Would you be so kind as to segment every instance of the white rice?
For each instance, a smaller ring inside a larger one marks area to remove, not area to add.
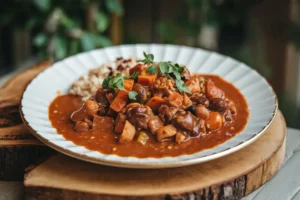
[[[81,76],[78,80],[73,83],[69,91],[70,94],[79,95],[83,97],[83,101],[87,99],[93,95],[98,89],[102,87],[102,83],[105,78],[110,75],[116,75],[117,72],[121,72],[123,75],[128,76],[129,74],[129,70],[135,66],[137,64],[138,64],[137,60],[133,58],[125,59],[121,58],[123,59],[117,59],[116,61],[108,63],[102,64],[100,67],[90,70],[88,74],[86,75]]]

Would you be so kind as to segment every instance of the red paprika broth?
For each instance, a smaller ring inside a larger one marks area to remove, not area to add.
[[[225,92],[227,98],[231,100],[236,105],[237,114],[233,116],[233,123],[225,124],[219,129],[208,134],[192,138],[180,144],[176,144],[173,140],[167,140],[163,142],[158,142],[156,138],[151,134],[148,134],[149,138],[145,145],[138,143],[135,139],[129,143],[123,144],[118,143],[118,134],[106,127],[82,132],[76,132],[74,129],[74,122],[70,120],[71,114],[82,106],[81,96],[67,95],[58,96],[51,104],[49,108],[49,118],[53,127],[55,127],[58,133],[63,135],[66,139],[71,141],[80,146],[84,146],[88,149],[98,151],[104,154],[115,154],[121,156],[132,156],[141,158],[152,157],[157,158],[171,156],[177,156],[187,154],[192,154],[215,146],[223,143],[237,134],[242,131],[246,124],[249,114],[247,104],[244,97],[235,87],[218,76],[210,75],[200,75],[212,80],[216,86]]]

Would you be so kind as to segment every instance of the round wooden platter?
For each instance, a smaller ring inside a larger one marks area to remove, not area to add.
[[[35,65],[28,69],[17,74],[8,81],[4,86],[0,88],[0,180],[23,180],[24,174],[24,170],[28,165],[33,164],[43,157],[51,154],[52,150],[46,146],[45,146],[35,138],[25,126],[22,121],[19,112],[19,107],[21,96],[28,83],[39,73],[51,65],[51,61],[45,61]]]
[[[26,175],[24,183],[25,189],[26,199],[117,199],[211,199],[215,200],[220,199],[239,199],[248,194],[259,187],[272,177],[279,169],[283,161],[285,152],[286,125],[282,115],[279,111],[276,118],[264,135],[252,144],[245,148],[237,152],[222,158],[205,163],[187,167],[168,169],[130,169],[110,167],[93,164],[77,160],[60,154],[53,157],[38,166]]]

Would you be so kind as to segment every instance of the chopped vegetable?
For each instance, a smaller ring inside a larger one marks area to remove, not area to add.
[[[116,112],[120,112],[126,105],[128,100],[128,92],[123,90],[120,90],[117,95],[113,101],[110,106],[110,108]]]
[[[162,98],[158,96],[155,96],[153,97],[148,101],[146,105],[148,105],[151,109],[155,111],[159,109],[161,105],[165,103],[165,100]]]
[[[134,80],[132,79],[127,79],[125,80],[124,81],[124,87],[127,92],[130,92],[132,89],[134,84]]]
[[[152,85],[154,83],[157,76],[157,74],[149,74],[147,75],[139,75],[138,78],[138,83],[143,84],[141,85],[147,86]]]
[[[171,137],[175,135],[176,135],[177,131],[177,129],[172,125],[169,125],[162,127],[157,130],[157,140],[161,142],[163,139]]]
[[[143,145],[145,145],[147,142],[149,138],[149,137],[146,132],[142,131],[141,131],[137,139],[137,142]]]
[[[126,120],[123,130],[123,131],[120,136],[119,141],[119,143],[124,144],[124,143],[128,143],[132,141],[136,133],[136,130],[134,126],[127,120]]]
[[[177,144],[181,144],[187,137],[182,131],[178,131],[176,135],[175,140]]]
[[[175,92],[171,94],[170,94],[167,99],[169,105],[170,105],[177,108],[181,106],[183,102],[183,98],[182,97],[179,93]]]

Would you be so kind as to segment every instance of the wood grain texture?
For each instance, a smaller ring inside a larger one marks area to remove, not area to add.
[[[89,163],[77,160],[60,154],[50,158],[27,174],[24,182],[26,199],[32,200],[35,199],[202,199],[216,199],[239,199],[263,184],[273,176],[279,169],[284,159],[286,130],[285,122],[280,112],[278,113],[275,120],[263,136],[255,142],[247,147],[237,152],[222,158],[205,163],[186,167],[170,169],[131,169],[108,167]]]
[[[29,165],[37,162],[37,160],[46,155],[49,155],[52,151],[37,140],[29,131],[22,122],[19,112],[19,106],[22,94],[29,82],[40,72],[48,67],[51,63],[49,60],[38,64],[29,69],[22,72],[11,78],[0,90],[0,180],[23,180],[24,174],[24,169]]]

